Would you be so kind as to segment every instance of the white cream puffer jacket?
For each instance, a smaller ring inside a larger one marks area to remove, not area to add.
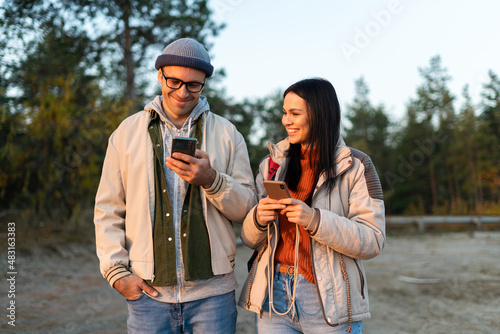
[[[380,253],[385,243],[385,217],[383,197],[379,179],[370,158],[362,152],[347,147],[341,138],[337,151],[337,180],[334,190],[329,193],[323,185],[325,181],[324,174],[320,177],[314,193],[312,207],[319,209],[320,215],[317,232],[310,237],[313,271],[317,289],[325,320],[331,327],[352,321],[359,321],[370,317],[366,278],[361,260],[366,260],[374,257]],[[259,229],[254,222],[255,206],[247,215],[244,221],[241,236],[243,244],[260,252],[243,287],[238,304],[244,308],[262,315],[262,307],[268,292],[268,266],[278,242],[279,230],[275,236],[275,227],[270,227],[270,241],[266,232]],[[284,154],[289,147],[288,138],[275,145],[269,144],[272,160],[280,166],[276,174],[276,180],[282,180],[286,172],[286,158]],[[269,157],[261,162],[256,180],[257,192],[260,199],[268,196],[262,184],[268,175]],[[350,298],[347,296],[350,289]],[[343,272],[348,276],[344,278]]]

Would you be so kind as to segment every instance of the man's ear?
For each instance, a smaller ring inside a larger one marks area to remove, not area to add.
[[[157,76],[158,81],[160,84],[161,86],[162,82],[162,79],[163,75],[162,77],[161,67],[158,71]]]

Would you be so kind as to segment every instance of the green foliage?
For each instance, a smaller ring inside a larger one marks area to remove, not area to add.
[[[481,148],[480,164],[481,168],[479,177],[483,190],[482,195],[484,199],[490,199],[489,203],[484,202],[483,204],[485,211],[498,213],[498,209],[500,206],[500,109],[500,78],[493,71],[489,71],[489,81],[483,85],[483,90],[482,94],[483,99],[481,106],[482,111],[479,118],[480,133],[478,141]]]
[[[257,99],[254,103],[255,110],[260,116],[259,128],[263,132],[258,136],[261,146],[267,146],[267,142],[276,143],[287,137],[287,133],[282,124],[283,110],[283,94],[281,90],[278,90],[268,96],[268,97]]]
[[[64,30],[77,29],[92,41],[93,51],[83,54],[100,58],[100,63],[95,70],[100,72],[107,78],[103,88],[111,94],[123,96],[127,99],[135,101],[135,106],[139,107],[144,99],[143,91],[138,92],[137,88],[145,88],[151,77],[137,77],[142,71],[154,69],[154,58],[169,42],[182,37],[193,37],[209,48],[208,38],[216,35],[224,26],[211,20],[211,11],[206,0],[187,0],[165,1],[138,0],[134,1],[82,0],[53,1],[49,0],[14,0],[2,6],[7,15],[3,25],[8,30],[11,37],[16,36],[24,41],[23,48],[29,44],[26,35],[32,35],[33,27],[43,29],[47,24],[65,18]]]
[[[393,209],[400,213],[404,213],[406,207],[423,193],[425,213],[437,213],[441,204],[450,203],[454,190],[454,184],[450,172],[451,165],[447,162],[448,151],[453,139],[453,129],[455,118],[453,103],[454,98],[446,85],[450,79],[446,69],[442,67],[440,56],[431,58],[429,67],[419,69],[423,82],[417,89],[417,97],[409,102],[407,113],[407,124],[404,129],[400,144],[397,148],[399,155],[394,167],[394,172],[399,174],[404,184],[395,188],[394,197],[406,199],[394,205]]]
[[[95,1],[11,0],[0,4],[0,210],[32,210],[32,217],[44,217],[60,224],[92,207],[109,135],[127,115],[141,109],[151,82],[156,82],[153,66],[154,60],[163,47],[176,38],[190,36],[209,46],[208,41],[224,26],[213,23],[206,1]],[[429,66],[419,69],[422,81],[408,104],[403,125],[395,130],[383,105],[375,106],[370,102],[368,85],[362,77],[355,81],[356,96],[347,107],[345,117],[349,124],[344,130],[347,144],[370,154],[382,181],[388,214],[500,214],[500,78],[491,71],[483,90],[481,103],[474,106],[465,88],[463,94],[465,102],[456,113],[454,105],[455,98],[448,88],[450,77],[441,63],[441,57],[432,57]],[[204,91],[212,110],[233,122],[246,139],[252,166],[255,173],[261,159],[268,154],[267,142],[276,143],[288,135],[281,123],[283,98],[279,90],[261,98],[236,102],[227,96],[220,82],[225,73],[221,69],[209,81]]]
[[[369,88],[363,77],[355,81],[355,89],[356,93],[352,104],[347,104],[347,110],[344,116],[349,121],[350,126],[345,129],[345,140],[347,145],[362,151],[369,155],[376,167],[384,189],[389,189],[389,185],[383,176],[390,171],[390,163],[393,150],[390,146],[391,140],[391,135],[389,131],[391,124],[383,106],[373,107],[369,99]]]
[[[183,37],[194,37],[205,46],[209,46],[208,37],[216,36],[223,25],[219,25],[210,19],[211,13],[206,0],[187,0],[165,1],[139,0],[134,1],[82,0],[67,1],[67,9],[73,13],[77,13],[82,21],[88,21],[90,17],[94,27],[101,26],[103,22],[108,22],[106,29],[93,29],[100,33],[96,38],[102,44],[106,45],[106,53],[109,58],[118,60],[107,64],[116,82],[124,82],[124,92],[127,99],[135,99],[139,101],[144,97],[142,92],[137,93],[137,86],[144,86],[146,81],[151,81],[149,77],[136,78],[137,74],[154,68],[154,57],[167,45],[174,40]]]
[[[259,164],[263,157],[269,154],[267,143],[270,142],[275,143],[286,137],[286,132],[281,124],[282,108],[282,100],[280,91],[273,92],[270,96],[252,101],[248,99],[238,103],[234,103],[231,99],[226,97],[224,88],[220,87],[220,80],[225,74],[218,72],[210,80],[203,93],[208,99],[212,111],[226,118],[232,122],[242,134],[246,141],[252,169],[256,172]]]
[[[111,133],[126,116],[137,109],[137,102],[144,93],[135,94],[136,86],[144,90],[148,86],[134,77],[141,67],[154,68],[151,60],[163,47],[176,38],[190,36],[204,43],[222,27],[211,21],[207,1],[88,1],[14,0],[0,4],[0,121],[0,209],[34,210],[36,216],[65,221],[93,204],[108,138]]]
[[[500,141],[500,78],[493,71],[489,71],[488,75],[490,80],[489,82],[484,84],[484,88],[482,93],[483,101],[482,105],[483,109],[481,119],[487,123],[491,130],[491,133],[497,137]]]
[[[441,60],[438,56],[431,59],[429,67],[420,69],[423,82],[417,89],[417,97],[408,104],[405,127],[395,135],[397,146],[389,181],[392,191],[389,212],[399,214],[414,214],[417,209],[423,214],[485,214],[494,212],[500,201],[500,171],[496,162],[499,156],[498,147],[498,135],[490,125],[491,116],[499,105],[495,92],[500,86],[495,83],[495,76],[490,74],[491,82],[485,86],[486,105],[482,115],[476,116],[477,109],[472,103],[466,87],[463,92],[465,103],[459,114],[455,113],[453,102],[455,98],[448,89],[447,84],[450,79],[445,68],[441,64]]]
[[[2,113],[6,120],[2,124],[2,137],[6,137],[2,150],[2,159],[14,162],[2,171],[2,203],[9,207],[23,208],[27,206],[32,208],[41,215],[54,219],[58,214],[67,219],[82,206],[89,205],[96,191],[107,137],[126,113],[126,107],[115,113],[101,113],[99,108],[114,106],[103,98],[95,78],[85,74],[86,65],[91,65],[84,56],[88,41],[78,34],[72,35],[55,25],[46,31],[45,39],[36,45],[32,54],[27,55],[13,75],[12,84],[23,93],[13,100],[12,107]],[[17,189],[13,192],[9,191],[17,184]]]

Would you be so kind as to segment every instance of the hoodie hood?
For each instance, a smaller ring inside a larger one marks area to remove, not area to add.
[[[206,97],[201,95],[197,104],[186,120],[187,124],[193,124],[205,111],[209,111],[210,107]],[[148,112],[155,111],[159,115],[162,122],[167,123],[173,124],[168,118],[162,106],[162,96],[158,95],[150,102],[145,106],[144,110]]]

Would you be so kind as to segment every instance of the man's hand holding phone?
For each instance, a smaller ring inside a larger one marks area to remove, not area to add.
[[[171,147],[172,147],[171,154],[172,155],[177,152],[190,155],[195,157],[195,153],[197,144],[197,140],[196,138],[186,137],[173,137]]]
[[[197,149],[183,139],[189,140],[193,138],[174,138],[172,145],[172,152],[171,157],[167,157],[165,162],[167,167],[172,170],[187,182],[196,186],[201,186],[205,188],[210,188],[216,176],[216,171],[211,166],[209,156],[206,152]],[[176,141],[179,144],[175,144]]]

